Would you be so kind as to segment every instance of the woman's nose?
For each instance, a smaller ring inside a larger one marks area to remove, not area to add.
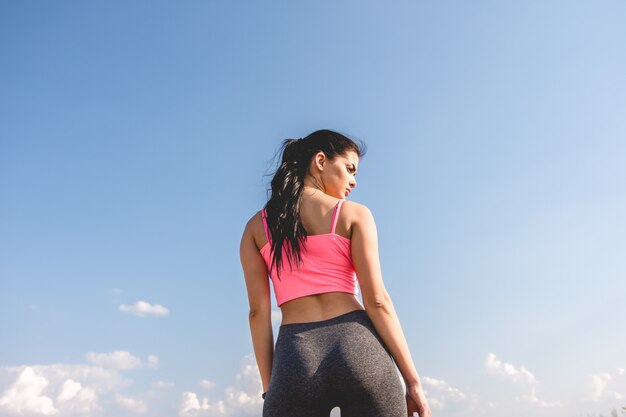
[[[351,187],[352,188],[356,188],[357,184],[356,180],[353,176],[349,183]]]

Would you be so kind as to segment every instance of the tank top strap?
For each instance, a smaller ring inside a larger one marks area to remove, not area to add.
[[[345,200],[339,200],[339,201],[335,207],[333,214],[331,225],[331,234],[335,234],[335,232],[341,206]]]
[[[267,219],[266,221],[267,214],[266,209],[263,209],[262,212],[262,217],[264,230],[268,243],[270,240],[270,235],[267,224]]]

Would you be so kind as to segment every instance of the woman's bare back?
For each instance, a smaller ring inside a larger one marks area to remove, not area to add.
[[[312,322],[326,320],[351,311],[364,308],[355,295],[335,291],[327,293],[311,295],[294,299],[281,305],[282,319],[282,324]],[[318,191],[313,193],[309,192],[303,193],[300,214],[303,225],[308,235],[330,234],[333,211],[339,199],[327,195]],[[335,233],[346,238],[351,239],[351,212],[349,204],[344,203],[337,222]],[[261,247],[266,243],[268,239],[262,238],[263,241]],[[261,227],[260,236],[265,236]]]

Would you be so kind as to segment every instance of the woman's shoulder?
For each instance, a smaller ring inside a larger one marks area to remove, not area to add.
[[[352,214],[359,217],[364,216],[372,216],[371,210],[364,204],[355,201],[349,200],[344,200],[344,203],[342,203],[342,208],[341,210],[347,214]]]
[[[255,237],[255,241],[259,234],[259,230],[263,234],[264,227],[263,225],[262,210],[259,210],[253,214],[247,221],[243,232],[244,236],[249,235]]]
[[[347,224],[347,227],[351,229],[354,225],[361,224],[368,224],[374,221],[373,215],[369,207],[364,204],[350,200],[345,200],[342,204],[341,212],[341,216]]]
[[[251,228],[253,229],[257,227],[262,224],[263,219],[262,218],[262,214],[263,210],[261,209],[256,212],[250,217],[246,223],[245,229],[247,230]]]
[[[243,233],[242,239],[248,239],[253,242],[260,249],[264,244],[266,239],[264,230],[262,214],[262,210],[259,210],[251,216],[246,223]]]

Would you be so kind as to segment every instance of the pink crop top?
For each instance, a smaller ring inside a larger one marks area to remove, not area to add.
[[[281,266],[280,280],[276,277],[275,266],[269,274],[272,281],[278,306],[288,301],[304,296],[332,292],[343,292],[358,295],[358,289],[355,270],[351,258],[351,239],[335,234],[337,220],[341,206],[344,200],[340,200],[335,207],[332,218],[330,233],[307,236],[302,253],[302,263],[298,266],[294,264],[291,270],[283,247],[283,257],[285,261]],[[270,236],[267,225],[265,208],[262,213],[265,232],[268,242],[261,248],[260,252],[269,270],[271,263],[271,253]]]

